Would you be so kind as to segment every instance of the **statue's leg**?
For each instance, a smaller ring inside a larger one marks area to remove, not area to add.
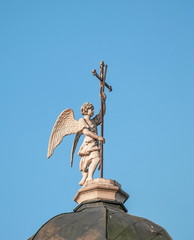
[[[80,182],[79,181],[79,185],[83,186],[88,176],[87,161],[87,157],[85,156],[83,156],[80,161],[80,169],[82,173],[82,178]]]
[[[88,175],[87,180],[92,180],[94,172],[95,171],[97,166],[100,161],[100,159],[98,155],[96,158],[92,159],[92,161],[90,165],[89,166],[88,171]]]
[[[82,171],[82,178],[80,182],[79,181],[79,185],[83,186],[88,176],[88,172]]]

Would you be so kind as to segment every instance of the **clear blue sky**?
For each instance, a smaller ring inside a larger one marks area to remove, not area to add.
[[[76,156],[73,169],[68,165],[73,136],[68,136],[56,150],[52,158],[47,161],[46,157],[48,140],[54,123],[60,112],[66,108],[73,108],[76,118],[81,118],[80,107],[86,101],[92,102],[96,108],[96,114],[99,110],[99,82],[91,75],[91,70],[99,67],[99,63],[102,59],[109,65],[107,80],[113,87],[113,92],[107,92],[107,113],[105,119],[105,178],[116,179],[131,196],[125,204],[130,214],[147,218],[166,228],[174,240],[193,239],[194,217],[194,125],[194,1],[190,0],[143,0],[131,1],[89,0],[75,1],[59,0],[19,1],[8,0],[0,2],[0,36],[1,132],[1,172],[0,176],[1,192],[1,239],[12,240],[10,239],[24,240],[31,236],[50,218],[63,212],[71,212],[76,206],[73,199],[79,187],[78,183],[81,176],[79,169],[79,157]]]

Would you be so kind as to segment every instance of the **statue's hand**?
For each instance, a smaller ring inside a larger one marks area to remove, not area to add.
[[[98,140],[104,143],[105,143],[105,138],[101,136],[98,136]]]

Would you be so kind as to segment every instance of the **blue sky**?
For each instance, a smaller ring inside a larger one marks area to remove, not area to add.
[[[97,114],[99,110],[99,83],[91,74],[91,69],[98,68],[101,60],[108,64],[107,82],[114,88],[112,93],[107,92],[107,113],[105,119],[105,136],[106,140],[104,157],[105,161],[104,177],[117,180],[131,197],[125,204],[130,214],[147,218],[166,228],[172,238],[178,240],[193,238],[194,217],[193,207],[194,197],[194,152],[193,148],[194,138],[194,47],[194,2],[187,0],[150,0],[124,1],[97,0],[69,1],[61,0],[19,1],[0,1],[0,37],[1,134],[1,219],[1,239],[26,239],[32,235],[50,218],[63,212],[71,212],[77,205],[72,201],[79,188],[78,182],[81,176],[79,169],[79,156],[75,157],[73,169],[69,165],[70,152],[73,136],[68,136],[56,150],[51,159],[46,159],[48,141],[52,127],[60,112],[66,108],[73,108],[77,119],[81,117],[80,106],[85,102],[93,102]],[[98,171],[94,177],[99,177]]]

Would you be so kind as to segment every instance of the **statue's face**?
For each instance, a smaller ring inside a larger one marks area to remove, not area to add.
[[[90,108],[90,110],[89,108],[87,114],[90,118],[91,117],[94,115],[94,110]]]

